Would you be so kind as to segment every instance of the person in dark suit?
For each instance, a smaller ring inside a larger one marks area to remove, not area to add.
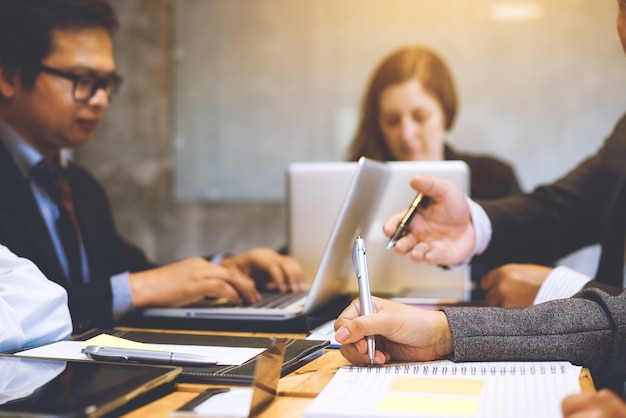
[[[354,137],[349,147],[348,159],[355,162],[362,156],[382,161],[421,161],[458,160],[464,161],[470,169],[470,196],[480,199],[492,199],[521,193],[521,188],[511,165],[490,155],[477,155],[456,151],[448,142],[449,133],[453,127],[458,110],[457,93],[452,75],[443,59],[432,50],[423,46],[416,45],[399,48],[384,58],[374,71],[363,98],[359,123]]]
[[[256,248],[237,254],[221,254],[209,261],[200,257],[187,259],[161,266],[147,259],[143,251],[121,237],[115,227],[108,199],[101,185],[84,169],[64,158],[63,149],[72,149],[88,142],[122,81],[117,73],[113,55],[112,36],[118,24],[115,12],[105,0],[0,0],[0,242],[17,254],[31,260],[51,279],[67,288],[75,333],[96,326],[108,326],[132,310],[149,306],[181,306],[201,301],[208,297],[223,297],[236,304],[254,302],[259,299],[256,283],[271,282],[282,291],[304,289],[301,267],[294,259],[264,248]]]
[[[349,147],[348,160],[356,161],[362,156],[382,161],[424,161],[459,160],[467,163],[470,174],[470,197],[477,199],[491,199],[521,194],[521,189],[513,168],[509,163],[490,155],[459,152],[450,145],[449,139],[458,111],[458,102],[454,79],[445,61],[434,51],[424,46],[413,45],[399,48],[391,53],[378,64],[365,91],[361,107],[360,120],[354,137]],[[471,276],[476,285],[471,298],[483,300],[484,296],[478,284],[484,274],[501,265],[472,262]]]

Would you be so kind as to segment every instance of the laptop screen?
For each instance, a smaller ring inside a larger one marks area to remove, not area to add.
[[[367,237],[371,290],[376,294],[392,296],[409,288],[428,290],[428,299],[439,300],[469,300],[471,286],[468,269],[445,271],[434,266],[413,263],[408,257],[402,257],[385,248],[388,240],[382,231],[382,224],[393,214],[406,211],[416,194],[409,184],[411,178],[421,173],[450,180],[467,193],[469,189],[469,169],[463,161],[421,161],[417,162],[389,162],[385,164],[389,176],[382,196],[379,200],[372,222],[368,226]],[[288,171],[288,237],[290,254],[301,263],[306,276],[314,275],[351,182],[357,170],[357,162],[300,162],[290,164]],[[346,291],[354,292],[358,291],[356,280],[350,280]]]

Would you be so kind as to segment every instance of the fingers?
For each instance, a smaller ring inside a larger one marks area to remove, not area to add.
[[[389,321],[391,317],[379,314],[389,302],[372,296],[373,311],[373,315],[360,316],[360,299],[356,297],[335,322],[335,328],[336,332],[335,337],[339,343],[355,343],[366,336],[377,335],[385,335],[389,330]]]
[[[367,351],[367,345],[364,339],[352,344],[342,344],[340,348],[341,354],[353,364],[360,364],[367,365],[371,364]],[[390,360],[390,355],[379,350],[375,350],[374,363],[376,365],[380,365],[384,364]]]
[[[480,282],[480,286],[485,292],[485,302],[487,306],[502,306],[502,295],[499,289],[499,285],[500,281],[496,270],[492,270],[492,271],[486,274],[481,278]]]
[[[240,281],[223,268],[198,257],[183,260],[164,266],[149,270],[130,274],[129,278],[133,302],[136,307],[159,306],[183,306],[201,301],[206,297],[224,297],[232,304],[241,304],[241,299],[239,293],[233,284]],[[242,282],[239,286],[243,288],[247,285]]]
[[[209,279],[207,284],[205,286],[206,290],[203,294],[206,296],[224,298],[227,300],[227,305],[233,305],[237,306],[243,304],[243,301],[239,293],[236,288],[231,285],[227,280],[221,279]]]
[[[562,402],[561,408],[564,416],[567,416],[586,407],[586,406],[590,405],[592,398],[593,400],[594,394],[592,393],[580,393],[582,394],[571,395],[564,398]]]
[[[297,292],[306,290],[307,288],[301,266],[293,257],[282,255],[268,248],[255,248],[227,258],[222,261],[222,265],[229,268],[238,270],[240,274],[243,274],[257,281],[269,281],[269,285],[274,287],[283,292],[290,290]]]
[[[491,271],[485,274],[480,280],[480,285],[481,289],[486,290],[490,289],[494,284],[496,282],[497,278],[496,270],[491,270]]]
[[[497,290],[492,288],[493,289],[491,289],[485,293],[485,304],[488,306],[503,306],[502,303],[503,303],[501,295]]]
[[[282,293],[290,290],[294,292],[301,292],[307,290],[307,286],[304,280],[304,275],[301,267],[297,261],[291,257],[276,254],[277,258],[276,263],[273,263],[268,266],[267,272],[271,278],[271,280],[278,288]]]
[[[351,300],[351,302],[337,318],[334,323],[334,327],[335,331],[336,331],[344,325],[360,315],[360,307],[359,298]]]
[[[367,344],[363,334],[367,325],[362,326],[354,323],[359,321],[365,317],[360,317],[360,300],[357,298],[345,309],[335,322],[335,331],[336,329],[335,339],[341,344],[340,351],[344,357],[354,364],[370,364],[370,360],[367,351]],[[387,353],[376,349],[374,359],[374,364],[383,364],[389,361],[391,356]],[[377,347],[381,346],[377,341]]]
[[[261,297],[256,289],[254,281],[237,269],[227,268],[207,261],[203,259],[195,259],[199,260],[188,273],[190,278],[196,277],[195,283],[201,287],[197,292],[203,295],[212,296],[226,297],[230,303],[239,305],[243,303],[250,304],[260,301]]]
[[[415,262],[422,262],[427,260],[427,258],[432,259],[436,257],[431,253],[432,247],[424,242],[419,242],[415,244],[410,253],[410,258]]]
[[[622,417],[626,416],[626,405],[622,399],[615,393],[607,389],[603,389],[595,393],[584,393],[567,396],[562,402],[561,406],[564,418],[591,417]]]
[[[439,179],[426,175],[417,175],[412,178],[410,182],[411,187],[416,191],[422,192],[426,196],[430,198],[435,198],[441,195],[445,194],[450,186],[443,180]]]

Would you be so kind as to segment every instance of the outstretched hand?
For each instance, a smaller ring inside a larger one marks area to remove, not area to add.
[[[447,180],[426,176],[416,176],[411,181],[412,188],[423,193],[428,197],[428,202],[424,207],[420,208],[410,223],[408,233],[395,244],[395,251],[402,255],[409,253],[412,261],[440,265],[454,265],[465,261],[472,256],[476,239],[468,205],[465,194],[454,184]],[[404,214],[400,213],[393,216],[386,221],[383,228],[384,232],[388,237],[392,235],[398,223]]]

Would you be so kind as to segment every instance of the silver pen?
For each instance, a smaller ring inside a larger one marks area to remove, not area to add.
[[[122,362],[130,362],[187,366],[195,366],[199,367],[217,364],[217,360],[200,355],[167,351],[146,350],[140,349],[120,348],[93,346],[87,346],[81,351],[85,354],[95,360],[103,361]]]
[[[423,200],[425,204],[425,197],[423,193],[419,192],[414,199],[406,212],[403,217],[398,224],[393,234],[390,238],[387,245],[387,249],[390,249],[395,246],[396,242],[406,234],[408,230],[408,227],[414,215],[417,213],[418,207]]]
[[[361,236],[357,236],[354,243],[352,256],[354,267],[358,281],[361,311],[362,316],[373,313],[368,271],[367,267],[366,250],[366,245],[364,240]],[[366,336],[368,355],[370,360],[370,364],[374,365],[375,347],[375,340],[374,336]]]

